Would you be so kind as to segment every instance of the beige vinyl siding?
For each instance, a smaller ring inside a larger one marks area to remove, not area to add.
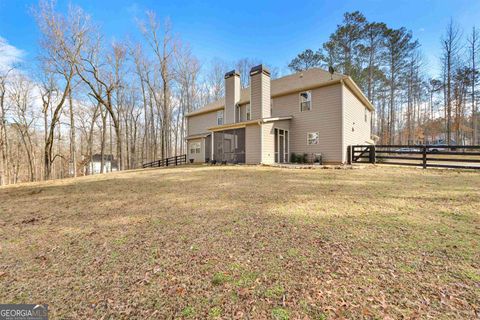
[[[344,129],[343,142],[344,147],[343,154],[343,162],[347,161],[347,149],[349,145],[360,144],[367,144],[371,143],[371,118],[372,114],[351,91],[347,86],[343,86],[343,125]],[[365,121],[365,112],[367,115],[367,121]],[[354,131],[351,131],[353,127]]]
[[[246,152],[246,164],[257,164],[261,162],[261,133],[260,126],[255,124],[256,125],[250,125],[245,127],[245,132],[246,146],[245,144]]]
[[[262,73],[260,73],[251,77],[251,95],[250,99],[251,107],[251,120],[262,119],[260,118],[270,117],[270,101],[271,97],[270,92],[270,77]]]
[[[270,76],[265,76],[267,75],[262,74],[262,103],[261,107],[262,109],[261,118],[266,118],[271,117],[271,81]]]
[[[239,106],[240,112],[240,119],[237,119],[237,122],[242,122],[246,121],[246,104],[244,104]]]
[[[310,90],[312,95],[311,110],[309,111],[300,112],[300,99],[299,95],[300,91],[292,94],[274,98],[272,112],[272,117],[289,116],[294,116],[290,121],[290,152],[301,154],[322,153],[324,162],[342,162],[342,84],[335,84]],[[319,144],[315,145],[307,145],[307,134],[310,132],[319,132]]]
[[[240,98],[240,78],[237,76],[232,76],[225,80],[225,103],[224,120],[224,124],[235,123],[235,117],[236,105]]]
[[[197,139],[192,139],[188,141],[187,148],[188,146],[187,153],[187,161],[189,164],[190,160],[190,159],[194,159],[194,163],[201,163],[205,162],[205,139],[201,138]],[[196,142],[200,142],[201,150],[201,152],[192,154],[191,151],[191,144]]]
[[[282,120],[280,121],[275,121],[273,127],[276,128],[284,130],[290,130],[290,120]]]
[[[207,128],[213,127],[217,125],[217,110],[212,112],[206,113],[198,115],[188,117],[188,135],[202,134],[208,132]]]
[[[266,123],[261,125],[262,131],[262,155],[261,164],[273,164],[275,161],[275,154],[274,145],[275,141],[274,136],[275,138],[274,131],[274,122]]]

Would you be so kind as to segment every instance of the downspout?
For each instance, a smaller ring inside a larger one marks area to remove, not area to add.
[[[344,107],[345,109],[344,102],[344,80],[342,79],[340,80],[341,88],[341,95],[340,99],[341,103],[341,122],[340,126],[341,130],[341,160],[344,165],[346,157],[346,155],[345,157],[346,149],[345,140],[344,119],[345,121],[344,114]]]

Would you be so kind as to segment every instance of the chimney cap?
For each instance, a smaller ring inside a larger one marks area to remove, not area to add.
[[[227,79],[233,76],[238,76],[239,78],[240,74],[235,70],[232,70],[226,73],[224,78]]]
[[[268,68],[262,64],[256,66],[251,68],[250,72],[250,76],[252,76],[258,73],[262,73],[268,76],[270,76],[270,72]]]

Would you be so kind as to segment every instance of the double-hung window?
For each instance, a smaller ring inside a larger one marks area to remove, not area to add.
[[[251,119],[251,106],[250,104],[246,104],[246,121],[252,120]]]
[[[300,111],[302,112],[311,110],[311,91],[303,91],[305,92],[301,92],[299,96],[300,96]]]
[[[200,154],[201,152],[201,143],[199,142],[191,142],[190,145],[190,154]]]

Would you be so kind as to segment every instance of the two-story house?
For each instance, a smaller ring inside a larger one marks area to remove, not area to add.
[[[344,163],[348,160],[347,151],[349,145],[374,143],[371,139],[371,123],[373,106],[350,77],[338,74],[332,74],[320,69],[312,69],[273,80],[270,79],[270,71],[261,64],[250,70],[250,87],[241,90],[239,74],[234,70],[225,74],[225,98],[209,104],[204,107],[187,114],[188,124],[187,134],[188,152],[187,157],[195,162],[226,161],[231,163],[268,164],[289,162],[291,154],[321,154],[325,163]]]

